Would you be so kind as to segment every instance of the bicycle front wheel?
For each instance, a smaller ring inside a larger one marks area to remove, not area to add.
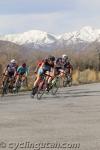
[[[63,87],[67,87],[68,84],[68,80],[66,79],[64,79],[63,83]]]
[[[60,85],[60,81],[59,78],[58,78],[54,79],[54,81],[52,82],[52,86],[51,91],[52,95],[55,95],[57,92]]]
[[[46,90],[46,85],[45,81],[42,81],[39,85],[37,92],[37,99],[40,100],[44,94]]]
[[[17,92],[17,95],[21,87],[21,82],[22,81],[18,80],[14,89],[13,90],[13,91],[16,95]]]
[[[2,96],[3,96],[8,93],[8,80],[5,80],[2,88],[2,93],[1,91]]]

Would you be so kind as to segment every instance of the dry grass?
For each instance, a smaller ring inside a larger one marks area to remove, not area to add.
[[[100,80],[100,72],[97,72],[93,70],[88,69],[84,71],[75,70],[73,73],[73,82],[74,84],[87,83],[99,82]]]
[[[74,71],[72,76],[73,80],[73,84],[76,85],[82,84],[89,83],[99,82],[100,80],[100,72],[97,72],[93,70],[88,69],[83,71],[75,70]],[[31,88],[34,82],[35,75],[33,74],[34,75],[30,75],[29,78],[29,88]]]

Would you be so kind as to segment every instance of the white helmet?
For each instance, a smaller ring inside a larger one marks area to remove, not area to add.
[[[68,59],[68,56],[65,54],[63,54],[62,57],[64,59]]]
[[[13,59],[9,62],[13,63],[16,63],[15,59]]]

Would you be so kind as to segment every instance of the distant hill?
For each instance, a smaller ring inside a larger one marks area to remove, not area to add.
[[[7,64],[10,60],[14,58],[19,63],[21,63],[25,61],[26,62],[29,64],[29,63],[33,65],[34,65],[34,62],[38,60],[36,59],[40,59],[46,57],[48,54],[48,52],[40,51],[41,50],[36,51],[38,50],[33,50],[30,48],[28,48],[22,45],[19,45],[15,43],[7,41],[4,41],[0,40],[0,64],[4,65],[4,67],[6,63]]]
[[[26,57],[29,56],[28,51],[29,50],[24,47],[14,43],[7,41],[1,41],[0,39],[0,63],[4,64],[8,62],[10,60],[14,58],[20,61],[28,58]]]

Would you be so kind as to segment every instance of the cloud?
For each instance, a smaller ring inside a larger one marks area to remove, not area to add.
[[[1,0],[0,3],[0,14],[15,14],[30,13],[46,13],[50,12],[49,13],[53,12],[62,11],[67,10],[65,9],[69,10],[73,7],[74,3],[70,3],[73,1],[71,0]]]
[[[1,0],[0,3],[0,32],[1,34],[23,32],[34,29],[41,30],[56,34],[60,34],[66,32],[70,32],[76,30],[78,30],[83,26],[89,25],[95,27],[100,28],[100,16],[97,14],[100,14],[100,10],[99,8],[100,4],[99,0],[94,0],[90,1],[84,0],[38,0]]]
[[[60,34],[66,32],[74,31],[75,30],[79,30],[82,26],[89,25],[93,26],[94,27],[99,27],[100,23],[100,18],[99,16],[90,18],[87,17],[87,19],[85,16],[81,17],[81,16],[82,15],[77,12],[68,12],[64,11],[62,12],[49,13],[43,14],[38,14],[40,13],[34,14],[23,14],[5,15],[0,15],[0,33],[2,34],[23,32],[31,30],[41,30],[56,34]]]
[[[100,1],[98,0],[90,0],[92,1],[88,0],[76,0],[76,2],[77,12],[78,10],[81,14],[89,16],[90,14],[90,16],[94,15],[92,16],[96,15],[95,16],[99,14],[100,12],[100,6],[99,8],[100,4]]]
[[[83,8],[87,8],[92,10],[96,8],[97,9],[98,9],[100,5],[100,1],[98,0],[86,1],[88,0],[76,0],[78,7],[79,5],[82,9],[83,6]]]

